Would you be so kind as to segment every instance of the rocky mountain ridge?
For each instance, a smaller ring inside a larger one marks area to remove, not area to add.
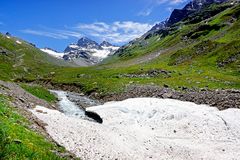
[[[164,21],[161,22],[153,26],[149,32],[154,31],[155,31],[169,27],[174,24],[177,23],[185,18],[186,18],[191,14],[196,12],[200,10],[204,7],[211,4],[216,3],[222,3],[227,1],[229,0],[193,0],[187,4],[181,9],[174,9],[171,14],[169,18]]]
[[[153,26],[149,31],[145,33],[140,37],[119,48],[119,50],[114,55],[123,56],[124,52],[128,52],[131,47],[137,45],[135,46],[145,47],[149,45],[148,39],[156,35],[157,35],[161,36],[156,40],[158,41],[163,38],[172,33],[180,29],[182,24],[185,24],[186,19],[191,19],[189,23],[193,23],[191,24],[197,23],[206,19],[210,18],[228,8],[234,6],[234,5],[239,3],[239,1],[237,0],[193,0],[188,3],[181,9],[174,9],[171,14],[169,18]],[[210,7],[215,4],[219,7],[214,7],[212,9],[207,9],[205,14],[205,9]],[[179,23],[180,21],[181,23],[180,25]]]
[[[48,48],[40,49],[43,51],[55,57],[60,58],[78,65],[81,66],[88,66],[96,64],[100,62],[104,59],[111,55],[112,55],[117,51],[119,47],[115,46],[110,43],[106,41],[103,41],[103,42],[99,44],[96,42],[86,37],[82,37],[76,42],[78,43],[73,43],[67,46],[63,53],[60,53],[52,49]]]

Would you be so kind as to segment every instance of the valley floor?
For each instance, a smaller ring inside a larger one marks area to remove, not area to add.
[[[200,93],[187,90],[183,93],[178,92],[165,88],[161,89],[151,86],[136,86],[119,95],[111,95],[104,97],[103,102],[112,101],[101,105],[100,101],[94,101],[88,97],[81,94],[60,91],[54,91],[58,97],[60,101],[57,106],[36,97],[37,96],[43,96],[39,93],[47,93],[32,84],[20,85],[31,90],[32,94],[27,92],[15,83],[0,81],[0,94],[10,98],[12,103],[20,112],[18,112],[31,121],[33,130],[39,132],[49,140],[53,139],[58,144],[64,147],[69,151],[82,159],[169,159],[238,159],[240,142],[240,129],[239,90],[232,90],[204,91]],[[97,113],[103,120],[102,124],[96,122],[86,117],[79,108],[80,105],[89,112]],[[214,102],[214,108],[207,105],[198,105],[194,103],[205,104],[210,104]],[[65,153],[69,159],[69,153],[64,152],[62,157],[66,158]],[[153,98],[130,98],[139,96]],[[37,91],[37,95],[33,96],[33,91]],[[180,100],[168,99],[161,98],[175,98]],[[186,100],[195,102],[196,103],[186,102]],[[42,98],[50,98],[46,96]]]

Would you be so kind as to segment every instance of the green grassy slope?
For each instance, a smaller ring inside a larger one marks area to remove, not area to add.
[[[35,85],[21,84],[20,86],[28,92],[37,97],[46,101],[50,103],[52,103],[58,100],[57,99],[50,91],[49,91],[45,88],[41,86]]]
[[[57,146],[49,142],[39,135],[29,129],[30,122],[29,122],[23,117],[17,113],[17,110],[12,107],[8,104],[9,99],[0,95],[0,159],[4,160],[30,159],[40,160],[44,159],[49,160],[57,160],[64,159],[54,153],[54,151],[59,153],[64,152],[64,149]]]
[[[61,60],[55,58],[41,51],[30,44],[22,40],[18,39],[14,37],[11,37],[0,34],[0,74],[0,79],[7,80],[24,77],[24,76],[28,76],[34,78],[40,77],[47,74],[50,75],[51,72],[54,72],[55,69],[60,67],[62,66],[66,66],[71,65]],[[21,44],[17,43],[17,41],[21,41]]]

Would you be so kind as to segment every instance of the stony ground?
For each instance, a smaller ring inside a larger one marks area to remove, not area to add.
[[[93,92],[88,95],[91,99],[95,99],[98,104],[111,101],[119,101],[124,100],[129,98],[146,97],[168,98],[181,100],[182,101],[186,101],[193,102],[197,104],[206,104],[214,107],[218,107],[218,109],[223,110],[229,108],[240,108],[240,90],[232,89],[226,90],[216,89],[218,90],[202,89],[195,89],[184,87],[182,87],[177,90],[172,89],[167,86],[162,87],[151,85],[135,85],[131,84],[126,88],[124,92],[120,93],[109,93],[105,95],[102,95],[96,92]],[[50,82],[33,82],[35,83],[39,83],[42,85],[54,90],[61,90],[73,92],[81,94],[80,96],[84,95],[81,90],[81,86],[74,85],[74,84],[70,85],[64,84],[54,84]],[[69,95],[69,98],[74,97],[74,96]],[[86,105],[87,108],[90,105]],[[75,101],[79,104],[80,102]]]
[[[227,109],[230,108],[240,108],[240,90],[208,90],[204,89],[199,91],[200,90],[195,90],[182,87],[180,92],[166,87],[162,88],[157,86],[143,86],[131,85],[125,92],[118,94],[110,94],[106,96],[101,97],[97,94],[98,95],[94,94],[91,96],[101,99],[105,102],[112,101],[118,101],[123,100],[128,98],[147,97],[167,98],[176,99],[183,101],[187,101],[196,103],[197,104],[205,104],[216,107],[221,110]]]
[[[28,127],[32,130],[37,132],[45,137],[49,141],[53,143],[56,143],[52,138],[46,131],[46,128],[45,128],[47,124],[40,120],[29,111],[29,109],[33,109],[34,108],[38,105],[42,105],[48,107],[46,108],[54,109],[58,108],[54,104],[50,104],[47,102],[34,96],[27,92],[18,85],[14,83],[9,82],[5,82],[0,80],[0,94],[10,98],[10,102],[11,106],[15,107],[18,112],[30,121],[30,123]],[[69,159],[76,159],[73,157],[75,157],[72,153],[68,152],[59,153],[58,151],[54,151],[55,153],[64,158]]]
[[[37,105],[43,105],[47,107],[48,108],[57,108],[53,105],[51,105],[45,101],[38,98],[27,92],[18,85],[14,83],[8,82],[0,81],[0,93],[7,96],[12,98],[12,102],[14,106],[18,106],[20,108],[25,108],[23,109],[29,108],[33,108]]]
[[[28,111],[28,109],[33,108],[35,108],[36,105],[43,105],[47,107],[48,108],[57,108],[53,105],[51,105],[45,101],[38,98],[34,96],[27,92],[18,85],[14,83],[8,82],[0,81],[0,94],[5,95],[5,96],[10,98],[12,106],[16,108],[20,113],[21,114],[32,122],[33,122],[30,127],[31,129],[35,130],[40,133],[44,135],[49,137],[48,134],[47,135],[44,127],[46,124],[39,120]]]

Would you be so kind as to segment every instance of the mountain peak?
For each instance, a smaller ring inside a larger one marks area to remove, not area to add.
[[[89,49],[101,49],[101,46],[96,42],[86,37],[83,37],[79,39],[77,43],[78,46],[81,47]]]
[[[222,3],[228,0],[193,0],[187,4],[183,9],[174,9],[167,23],[167,26],[171,26],[171,25],[176,23],[180,21],[185,18],[190,14],[201,9],[204,6],[209,5],[215,3]]]
[[[106,41],[104,41],[100,44],[86,37],[81,37],[75,45],[75,43],[68,45],[64,52],[65,53],[64,58],[64,60],[72,60],[78,64],[80,64],[77,62],[87,62],[83,64],[85,64],[92,65],[98,63],[104,59],[105,58],[115,53],[115,52],[119,47],[114,46],[110,43]]]
[[[106,41],[103,41],[100,45],[100,46],[105,47],[114,46],[112,44]]]

